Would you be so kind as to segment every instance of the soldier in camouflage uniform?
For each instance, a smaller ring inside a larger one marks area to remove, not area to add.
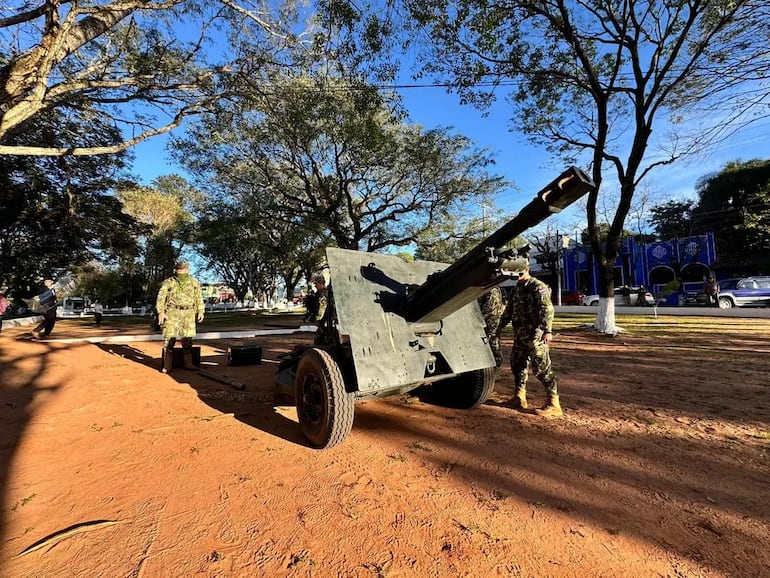
[[[185,261],[178,261],[175,266],[175,275],[164,280],[160,288],[156,302],[156,307],[158,315],[158,323],[162,326],[163,340],[163,349],[162,372],[167,373],[171,372],[172,366],[172,351],[177,339],[181,339],[185,369],[197,370],[192,358],[192,351],[193,339],[196,333],[196,319],[198,323],[203,321],[205,309],[200,285],[189,273],[189,264]]]
[[[516,393],[511,402],[516,409],[527,409],[526,388],[529,366],[531,362],[536,375],[546,388],[547,400],[544,406],[534,411],[539,415],[550,417],[558,417],[562,415],[555,378],[549,353],[549,347],[552,337],[552,326],[554,311],[548,286],[539,280],[531,276],[528,268],[520,274],[518,281],[511,292],[509,301],[500,323],[501,330],[512,319],[514,334],[514,341],[510,361],[513,374]]]
[[[501,318],[506,308],[506,293],[499,287],[494,287],[490,292],[479,298],[479,302],[485,322],[485,330],[488,340],[497,368],[501,367],[503,359],[503,355],[500,343],[499,331]]]
[[[317,302],[317,308],[313,321],[318,326],[314,338],[314,344],[320,346],[333,346],[339,344],[339,340],[338,335],[334,326],[336,321],[336,311],[333,299],[330,290],[326,285],[326,280],[322,272],[318,272],[313,277],[313,282],[316,288]]]

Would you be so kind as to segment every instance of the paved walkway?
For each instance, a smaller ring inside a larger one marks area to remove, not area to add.
[[[271,335],[285,335],[302,332],[316,332],[316,325],[308,325],[295,328],[254,329],[246,330],[198,332],[195,340],[207,340],[241,338],[247,338]],[[157,332],[149,334],[123,333],[119,335],[100,335],[41,339],[40,342],[70,343],[124,343],[142,341],[163,341],[162,333]],[[4,321],[3,328],[28,326],[36,324],[43,320],[41,316],[34,316]],[[93,331],[99,331],[95,327]]]

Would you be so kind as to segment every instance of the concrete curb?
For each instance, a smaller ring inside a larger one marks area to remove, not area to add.
[[[197,340],[208,340],[242,338],[276,335],[286,335],[303,332],[316,332],[316,326],[304,326],[294,329],[250,330],[198,333],[195,338]],[[164,337],[160,334],[128,334],[116,336],[102,336],[37,340],[37,342],[64,343],[68,344],[83,343],[122,343],[156,341],[162,341]]]
[[[36,324],[42,322],[43,318],[42,316],[33,316],[29,317],[25,317],[10,319],[3,319],[3,328],[17,327],[21,327]]]

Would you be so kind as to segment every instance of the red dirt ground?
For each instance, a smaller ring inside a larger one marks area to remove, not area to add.
[[[685,338],[664,317],[654,321],[665,335],[609,338],[573,326],[560,328],[552,351],[566,415],[557,421],[517,412],[501,404],[511,396],[511,370],[501,370],[494,398],[477,410],[461,411],[429,405],[409,396],[357,403],[353,432],[343,444],[324,452],[308,448],[299,432],[294,408],[274,391],[277,356],[310,339],[308,333],[237,341],[263,345],[263,365],[233,368],[224,365],[224,341],[202,342],[204,367],[245,383],[245,392],[181,369],[168,376],[158,372],[159,343],[151,341],[120,345],[27,341],[25,327],[0,333],[0,577],[260,577],[267,576],[418,577],[487,576],[770,577],[770,399],[770,320],[721,320],[716,338],[696,319]],[[52,337],[69,337],[85,332],[59,321]],[[542,403],[543,389],[535,379],[529,385],[534,403]]]

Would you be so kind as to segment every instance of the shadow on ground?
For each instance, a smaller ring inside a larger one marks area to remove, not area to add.
[[[175,368],[167,376],[183,385],[191,387],[202,401],[222,414],[231,414],[238,420],[249,426],[298,445],[309,446],[296,423],[287,418],[277,411],[278,407],[293,405],[293,401],[280,394],[273,382],[279,352],[269,348],[263,350],[263,362],[258,365],[234,368],[226,366],[224,350],[213,355],[201,356],[201,368],[205,373]],[[107,352],[160,371],[161,363],[160,357],[162,347],[158,344],[158,356],[154,357],[131,345],[113,344],[99,344],[99,348]],[[243,340],[232,340],[239,343]]]

